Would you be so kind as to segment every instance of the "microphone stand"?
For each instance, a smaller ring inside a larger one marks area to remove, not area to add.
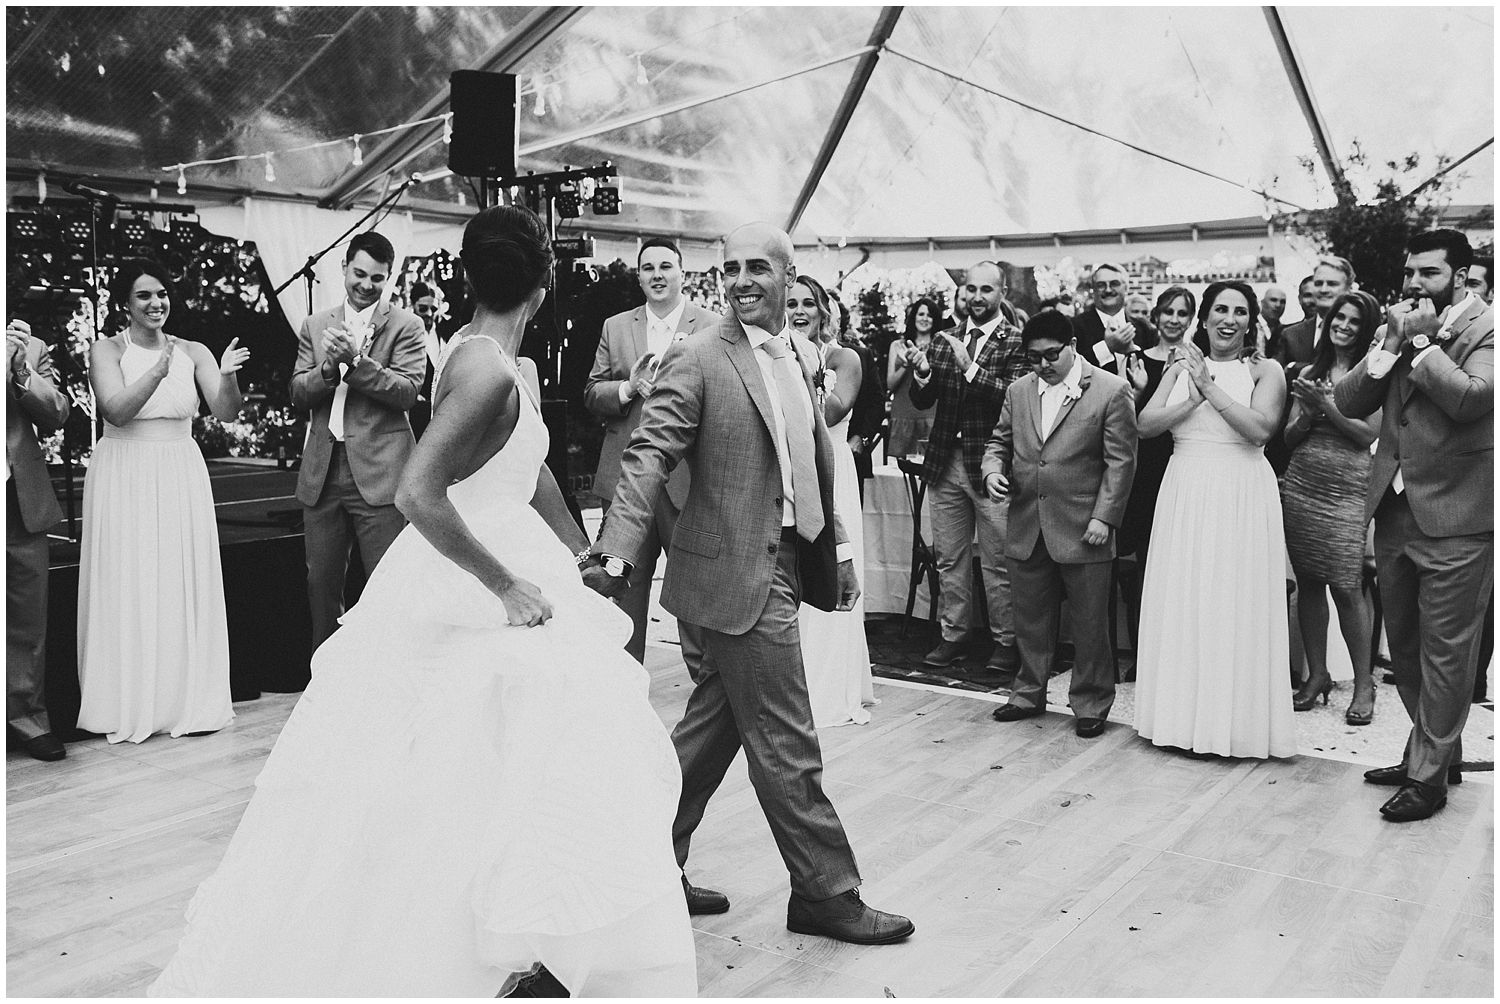
[[[90,218],[90,298],[93,310],[93,334],[95,341],[103,336],[102,295],[101,290],[102,282],[99,241],[100,203],[115,205],[119,200],[108,194],[96,194],[85,189],[71,191],[88,203]],[[77,540],[77,491],[74,479],[74,465],[68,426],[65,422],[63,450],[66,483],[65,506],[69,540]],[[97,444],[102,431],[102,417],[91,384],[86,382],[92,419],[90,426],[90,450]]]

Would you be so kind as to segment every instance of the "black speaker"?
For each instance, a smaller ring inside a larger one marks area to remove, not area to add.
[[[517,105],[517,78],[514,74],[467,70],[461,70],[450,73],[450,109],[453,115],[451,142],[449,146],[448,167],[459,176],[495,178],[515,176],[518,140]]]

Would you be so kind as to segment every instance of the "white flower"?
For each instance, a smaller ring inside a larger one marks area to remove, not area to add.
[[[1063,393],[1066,400],[1071,401],[1077,401],[1082,395],[1082,389],[1081,385],[1077,386],[1065,385],[1063,387]]]

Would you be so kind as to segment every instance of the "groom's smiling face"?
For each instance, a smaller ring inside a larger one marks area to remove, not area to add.
[[[775,335],[786,325],[786,305],[789,289],[795,278],[795,269],[791,266],[789,242],[784,235],[768,226],[752,224],[742,227],[729,235],[724,248],[724,279],[731,306],[737,319],[744,325],[752,325]]]

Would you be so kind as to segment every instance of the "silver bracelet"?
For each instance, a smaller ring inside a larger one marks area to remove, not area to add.
[[[591,555],[591,547],[585,546],[574,555],[575,566],[581,568]]]

